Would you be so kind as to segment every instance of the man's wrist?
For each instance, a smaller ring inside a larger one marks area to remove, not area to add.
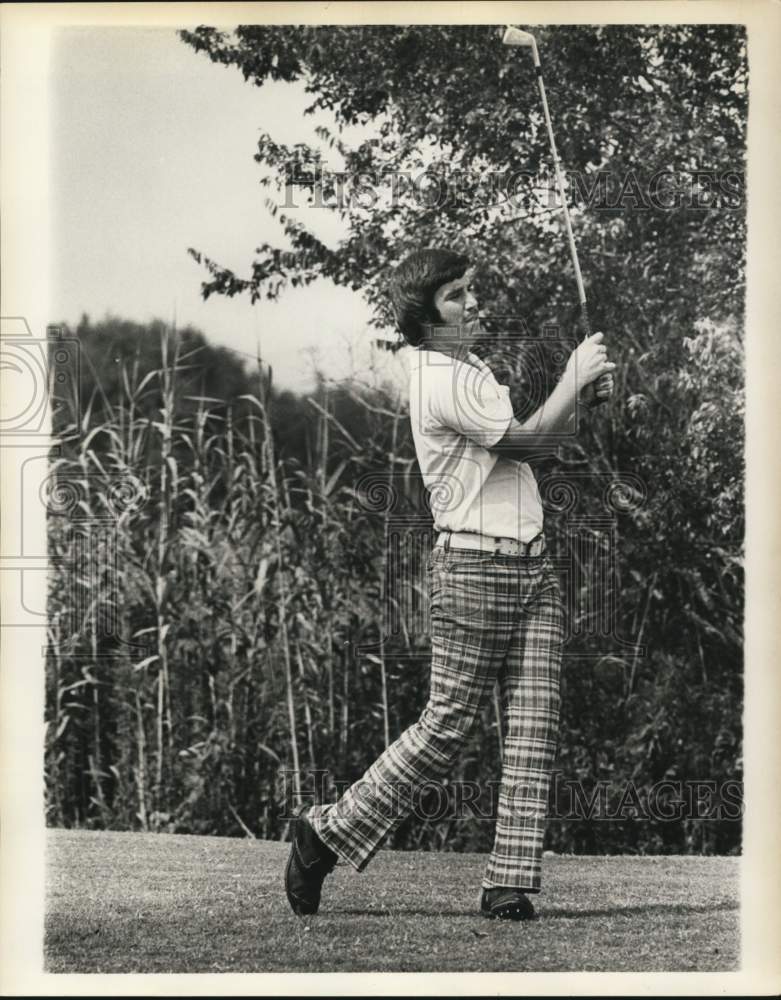
[[[583,388],[579,383],[577,376],[577,372],[574,365],[568,363],[561,378],[561,383],[570,393],[574,398],[578,397]]]
[[[601,402],[596,393],[596,382],[591,382],[581,387],[577,395],[577,402],[581,407],[589,410],[594,408]]]

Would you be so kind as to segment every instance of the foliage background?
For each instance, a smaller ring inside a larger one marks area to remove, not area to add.
[[[417,718],[426,698],[426,640],[421,632],[378,646],[386,596],[420,607],[420,560],[408,564],[403,592],[390,588],[388,538],[398,518],[424,513],[404,399],[389,385],[321,384],[307,399],[277,390],[267,367],[250,371],[198,332],[84,317],[74,334],[81,343],[81,407],[64,398],[54,421],[61,448],[52,461],[50,543],[58,568],[51,582],[47,757],[48,820],[53,824],[283,837],[289,771],[327,771],[324,793],[359,776],[372,757]],[[577,237],[597,329],[605,329],[618,371],[615,399],[556,454],[534,464],[541,483],[563,477],[574,489],[574,507],[560,511],[551,493],[546,529],[571,593],[559,770],[588,789],[606,781],[615,806],[630,781],[643,802],[656,781],[740,781],[743,581],[743,334],[745,215],[742,193],[747,97],[745,38],[739,26],[542,27],[537,31],[560,154],[571,175]],[[486,353],[522,415],[550,389],[563,344],[574,344],[573,287],[558,219],[539,182],[549,158],[530,61],[499,45],[493,27],[251,27],[225,34],[206,27],[182,34],[182,42],[243,73],[250,86],[272,79],[307,81],[321,146],[286,148],[261,133],[256,154],[279,239],[262,242],[243,277],[191,247],[206,268],[203,293],[278,297],[290,285],[328,279],[360,291],[375,308],[378,327],[389,325],[385,291],[389,270],[411,247],[447,244],[467,250],[476,264],[478,297],[495,321],[496,338]],[[739,850],[740,824],[729,820],[636,820],[552,819],[548,837],[552,849],[594,852],[723,852]],[[483,850],[491,843],[491,824],[460,819],[404,823],[391,846]],[[498,776],[500,722],[493,704],[452,779],[487,783]],[[289,207],[292,192],[304,202],[317,167],[326,180],[319,196],[343,217],[346,237],[326,246]],[[388,172],[438,182],[394,201],[385,198]],[[609,605],[612,633],[641,642],[643,654],[622,656],[598,617]],[[350,201],[336,201],[335,169],[364,180]],[[600,536],[598,519],[609,513],[616,527],[615,546]],[[610,483],[632,483],[609,508],[602,489]],[[512,186],[513,197],[486,198],[486,181]],[[665,197],[648,196],[663,176]]]

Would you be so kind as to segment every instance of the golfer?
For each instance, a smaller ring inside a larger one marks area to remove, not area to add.
[[[562,378],[540,409],[521,425],[513,416],[508,387],[498,384],[489,367],[470,350],[483,334],[472,289],[469,258],[449,250],[428,248],[409,255],[392,275],[390,291],[398,326],[413,352],[410,375],[410,414],[417,457],[431,500],[436,540],[427,569],[430,589],[432,644],[430,695],[418,721],[404,732],[334,804],[304,807],[296,818],[285,880],[287,897],[296,914],[312,914],[318,910],[324,878],[341,858],[361,872],[373,857],[384,839],[414,807],[414,790],[449,776],[497,680],[501,694],[504,740],[494,845],[483,874],[480,913],[491,918],[522,920],[536,916],[529,895],[540,892],[542,851],[551,770],[558,739],[560,662],[564,635],[564,615],[557,576],[546,550],[542,508],[536,481],[526,458],[552,448],[556,435],[573,428],[577,402],[594,402],[613,393],[612,371],[601,332],[583,341],[571,355]]]

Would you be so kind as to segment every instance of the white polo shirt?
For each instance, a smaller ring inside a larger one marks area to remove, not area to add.
[[[413,349],[410,353],[410,414],[413,437],[419,465],[428,489],[435,529],[472,532],[528,542],[543,530],[543,511],[536,480],[529,464],[501,456],[488,450],[502,438],[513,416],[508,387],[498,383],[489,367],[470,351],[467,363],[436,351]]]

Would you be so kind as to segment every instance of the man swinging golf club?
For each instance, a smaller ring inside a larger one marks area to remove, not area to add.
[[[437,540],[429,565],[432,642],[430,696],[418,721],[404,732],[333,805],[314,805],[297,816],[285,881],[289,903],[298,914],[317,913],[323,880],[340,857],[361,872],[389,833],[412,810],[415,790],[449,775],[498,679],[503,708],[505,740],[494,847],[483,876],[481,910],[485,916],[521,920],[535,915],[528,894],[538,892],[549,780],[558,734],[559,676],[564,627],[558,578],[545,549],[542,508],[533,473],[525,459],[551,447],[552,437],[571,427],[577,400],[584,387],[608,376],[597,391],[605,399],[613,389],[602,333],[586,338],[572,354],[563,377],[540,409],[521,425],[514,417],[507,387],[498,385],[489,368],[469,349],[482,336],[467,258],[449,250],[427,249],[412,254],[395,270],[390,289],[400,330],[415,352],[411,363],[410,410],[416,455],[431,498]]]
[[[468,257],[447,249],[423,249],[410,254],[393,273],[389,290],[400,332],[414,351],[410,368],[410,415],[418,463],[431,496],[436,542],[428,565],[432,654],[429,698],[418,720],[402,734],[334,804],[309,806],[297,815],[285,878],[286,896],[297,915],[317,913],[324,879],[340,858],[362,872],[389,833],[414,809],[416,791],[449,775],[497,681],[502,702],[504,745],[494,844],[483,875],[480,911],[485,917],[525,921],[536,916],[529,895],[540,891],[542,851],[550,776],[558,736],[560,663],[564,634],[564,614],[557,576],[546,550],[541,499],[527,458],[550,450],[558,435],[572,428],[579,400],[605,401],[613,392],[612,371],[601,332],[586,338],[571,355],[562,378],[546,401],[523,425],[514,417],[507,387],[499,385],[489,367],[470,349],[484,335],[471,285],[473,275]]]

